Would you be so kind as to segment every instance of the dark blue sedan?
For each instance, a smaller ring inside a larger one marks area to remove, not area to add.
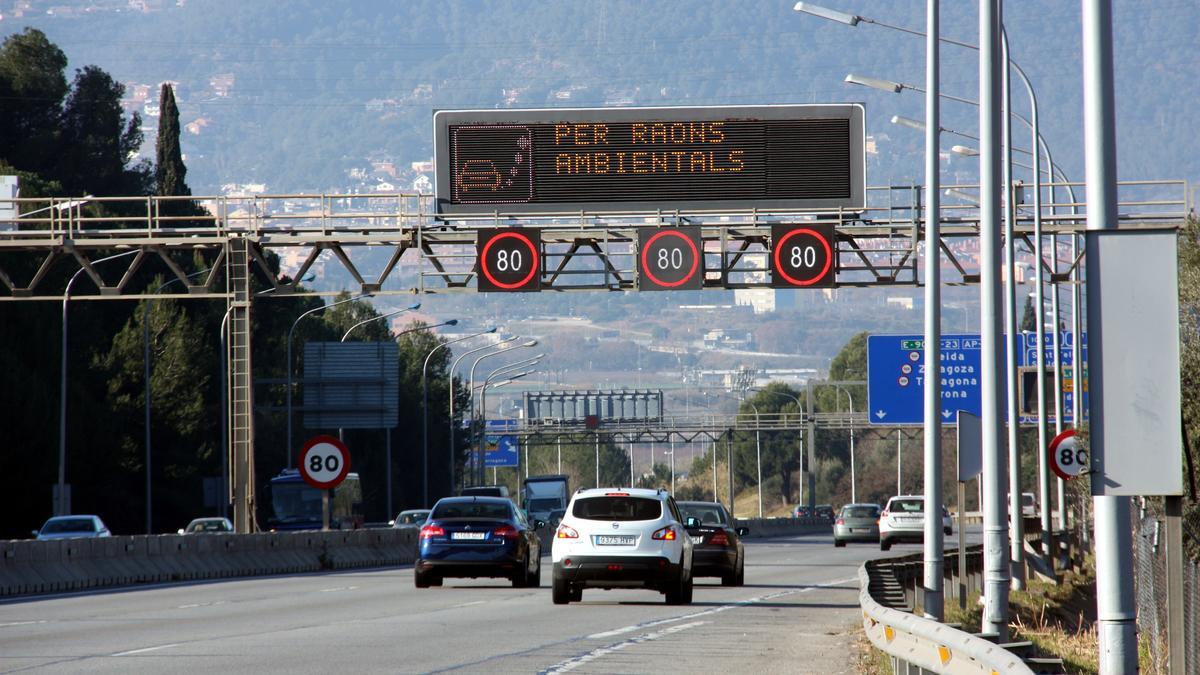
[[[443,498],[435,504],[427,521],[420,530],[418,557],[414,565],[415,587],[422,588],[441,585],[444,577],[501,577],[510,579],[514,588],[540,586],[540,545],[536,530],[538,523],[530,523],[510,499],[497,497],[462,496]]]

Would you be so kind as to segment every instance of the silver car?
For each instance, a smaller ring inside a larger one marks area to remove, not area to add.
[[[33,531],[33,535],[39,540],[47,540],[73,538],[86,538],[107,537],[111,535],[110,531],[100,518],[94,515],[71,515],[52,517],[46,521],[40,530]]]
[[[846,543],[852,541],[876,543],[879,541],[879,521],[881,509],[878,504],[869,503],[845,504],[835,518],[833,529],[835,547],[844,547]]]

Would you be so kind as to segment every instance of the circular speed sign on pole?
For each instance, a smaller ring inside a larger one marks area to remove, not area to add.
[[[834,244],[834,227],[830,224],[778,224],[772,226],[771,268],[772,272],[772,285],[777,288],[820,287],[831,287],[835,285],[836,275],[836,252]]]
[[[702,234],[699,226],[659,228],[647,227],[638,229],[639,250],[638,261],[638,290],[698,290],[702,288],[704,274]]]
[[[477,230],[477,265],[478,273],[477,290],[481,292],[516,292],[540,290],[540,231],[532,228],[493,228]]]
[[[325,435],[319,435],[308,440],[301,451],[299,458],[299,472],[307,484],[318,489],[332,489],[344,480],[350,469],[350,455],[346,446],[336,437]]]
[[[1049,445],[1048,450],[1049,460],[1051,469],[1061,478],[1065,480],[1080,476],[1088,471],[1089,465],[1088,452],[1080,446],[1075,429],[1068,429],[1056,436]]]

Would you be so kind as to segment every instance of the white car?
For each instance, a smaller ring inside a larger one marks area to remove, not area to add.
[[[890,498],[880,515],[879,524],[880,546],[881,550],[889,550],[892,544],[903,541],[916,542],[923,542],[925,521],[925,501],[923,495],[899,495]],[[948,536],[953,533],[952,522],[946,508],[941,506],[943,533]]]
[[[693,543],[686,529],[688,525],[668,491],[660,489],[600,488],[579,490],[574,494],[556,531],[552,547],[553,575],[552,598],[555,605],[581,600],[583,588],[647,588],[664,593],[667,604],[691,604],[693,592],[692,567]]]

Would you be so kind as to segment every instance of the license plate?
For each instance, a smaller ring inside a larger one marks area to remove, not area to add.
[[[696,545],[701,545],[704,541],[705,537],[701,535],[699,536],[691,536],[692,543]]]
[[[636,535],[597,535],[595,541],[596,545],[606,546],[623,546],[634,545],[636,541]]]
[[[486,536],[486,532],[454,532],[450,534],[452,540],[483,540]]]

